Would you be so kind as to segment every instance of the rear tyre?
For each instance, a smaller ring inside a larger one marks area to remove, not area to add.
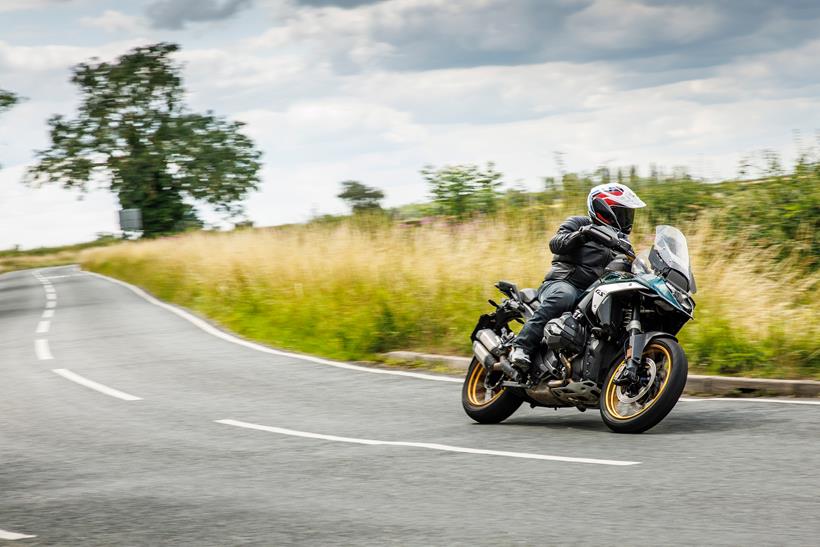
[[[682,348],[673,338],[663,338],[653,339],[645,349],[639,374],[644,382],[639,389],[631,391],[614,384],[613,380],[625,365],[625,361],[611,369],[606,379],[600,401],[600,409],[603,420],[610,429],[619,433],[641,433],[653,427],[662,421],[676,404],[685,387],[688,371],[688,361]]]
[[[486,368],[473,358],[468,369],[462,389],[462,405],[467,415],[478,423],[487,424],[499,423],[511,416],[523,403],[523,399],[508,388],[487,389],[485,385]],[[493,385],[502,379],[503,373],[499,371],[491,371],[489,384]]]

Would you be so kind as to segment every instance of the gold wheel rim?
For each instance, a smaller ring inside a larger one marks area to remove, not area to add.
[[[484,383],[484,379],[486,375],[486,371],[483,365],[476,363],[472,370],[471,375],[468,381],[467,397],[470,404],[477,407],[487,406],[497,399],[505,390],[503,387],[494,392],[489,399],[485,400],[486,390]]]
[[[657,377],[663,374],[658,389],[647,394],[647,399],[635,409],[632,402],[629,407],[635,412],[623,414],[621,409],[622,403],[618,395],[618,386],[614,385],[614,380],[626,364],[626,360],[622,362],[610,377],[605,392],[605,404],[608,412],[615,420],[628,420],[633,419],[642,414],[652,407],[665,391],[672,371],[673,364],[670,352],[660,344],[651,344],[644,352],[642,357],[655,355],[663,358],[656,361],[657,374],[655,382],[659,381]]]

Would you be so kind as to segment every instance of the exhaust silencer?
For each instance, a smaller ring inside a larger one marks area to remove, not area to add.
[[[495,365],[497,361],[495,357],[476,339],[473,343],[473,350],[475,355],[478,360],[484,367],[488,369]]]
[[[502,350],[501,346],[502,340],[491,329],[483,329],[476,334],[476,339],[473,343],[473,350],[476,357],[482,365],[488,369],[494,366],[498,361],[497,357],[501,354]]]
[[[501,347],[502,341],[500,337],[496,333],[489,329],[481,329],[476,335],[477,340],[491,353],[496,357],[500,356],[502,349]]]

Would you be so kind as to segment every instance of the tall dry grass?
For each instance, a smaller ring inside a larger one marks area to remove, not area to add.
[[[546,221],[547,232],[532,230],[532,225],[487,220],[453,226],[442,224],[409,227],[376,220],[225,233],[197,233],[158,240],[134,242],[82,252],[80,259],[84,267],[138,284],[162,298],[191,308],[243,335],[285,348],[345,359],[359,359],[393,349],[469,354],[469,335],[479,314],[488,311],[487,299],[500,297],[493,285],[498,279],[510,279],[521,286],[538,286],[550,264],[547,242],[561,219]],[[704,222],[681,228],[688,235],[698,286],[696,320],[685,327],[680,337],[695,370],[719,373],[796,377],[820,377],[818,341],[820,337],[820,277],[771,260],[767,254],[751,246],[725,244]],[[651,243],[648,227],[643,227],[644,236],[636,235],[637,247]]]

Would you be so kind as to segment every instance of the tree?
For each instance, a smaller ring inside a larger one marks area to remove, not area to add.
[[[28,170],[28,183],[39,184],[49,182],[87,191],[91,180],[99,181],[117,195],[121,208],[141,208],[145,236],[175,232],[191,225],[200,225],[194,204],[198,202],[208,203],[221,213],[232,216],[242,212],[241,200],[251,191],[257,189],[260,153],[249,138],[240,132],[243,123],[227,121],[208,112],[204,114],[190,113],[183,102],[184,91],[179,67],[170,56],[179,49],[176,44],[160,43],[134,49],[112,63],[92,61],[74,66],[71,81],[79,87],[82,99],[76,118],[70,121],[58,114],[49,119],[51,148],[37,152],[38,163]]]
[[[10,108],[18,102],[19,102],[20,98],[19,96],[11,92],[1,89],[0,90],[0,113],[1,113]]]
[[[384,197],[384,193],[379,189],[367,186],[357,181],[350,180],[341,182],[343,190],[336,196],[343,200],[350,206],[353,214],[367,211],[381,210],[381,201]]]
[[[493,162],[489,162],[483,171],[478,165],[464,165],[446,166],[437,170],[432,166],[426,166],[421,172],[428,184],[432,197],[440,212],[461,219],[473,212],[491,213],[496,210],[502,174],[495,171]]]
[[[0,90],[0,112],[4,111],[11,107],[19,101],[19,96],[11,92],[1,89]]]
[[[637,168],[635,165],[631,165],[629,169],[629,173],[628,178],[630,186],[639,184],[639,177],[637,172]]]
[[[606,184],[610,183],[612,178],[610,169],[606,166],[601,166],[594,172],[594,178],[596,178],[599,184]]]

